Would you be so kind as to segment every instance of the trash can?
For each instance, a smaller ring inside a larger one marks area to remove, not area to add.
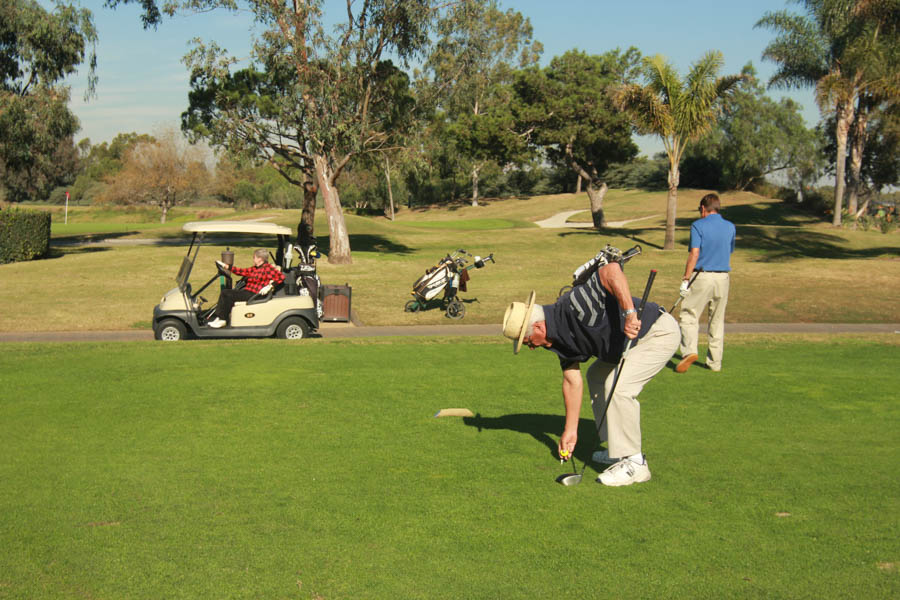
[[[323,314],[322,321],[331,322],[346,322],[350,321],[351,307],[351,296],[352,288],[348,285],[333,285],[323,284],[320,288],[322,297],[323,309]]]

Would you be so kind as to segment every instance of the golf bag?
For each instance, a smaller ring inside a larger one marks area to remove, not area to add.
[[[457,291],[467,291],[468,271],[473,268],[483,268],[486,261],[494,262],[493,253],[483,259],[479,256],[473,256],[461,248],[445,256],[434,266],[428,269],[413,285],[412,294],[414,299],[407,302],[405,308],[406,312],[417,312],[425,308],[427,303],[443,292],[442,302],[444,306],[448,317],[456,319],[462,318],[465,313],[465,307],[456,297]],[[473,258],[473,264],[466,266],[469,261],[466,257]]]
[[[632,258],[640,254],[642,250],[640,245],[636,245],[630,249],[623,253],[619,249],[607,244],[604,248],[592,258],[580,266],[573,272],[571,284],[562,287],[559,292],[559,297],[576,286],[585,283],[596,271],[612,262],[617,262],[624,270],[624,265]]]
[[[309,226],[301,221],[298,225],[298,234],[293,250],[297,250],[299,264],[291,271],[295,271],[296,285],[306,289],[311,297],[316,299],[317,313],[320,319],[324,314],[322,302],[318,295],[321,282],[317,274],[315,260],[321,256],[317,248],[316,238],[311,234]]]

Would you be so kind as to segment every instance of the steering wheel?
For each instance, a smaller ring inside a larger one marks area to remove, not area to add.
[[[231,271],[228,265],[222,261],[216,260],[215,262],[217,270],[220,274],[227,275],[231,275]]]

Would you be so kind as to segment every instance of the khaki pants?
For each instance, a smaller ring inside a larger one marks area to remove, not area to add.
[[[722,365],[724,338],[725,312],[729,293],[730,273],[718,273],[700,272],[691,286],[689,295],[682,300],[680,318],[681,338],[680,353],[682,357],[698,352],[698,342],[699,318],[708,305],[709,310],[707,366],[714,371],[721,371]]]
[[[636,399],[645,385],[668,363],[678,346],[680,336],[677,321],[670,315],[664,312],[643,338],[631,348],[626,358],[604,422],[598,433],[601,441],[608,440],[609,457],[619,458],[641,453],[640,404]],[[588,369],[586,374],[595,421],[599,425],[614,377],[616,365],[597,360]]]

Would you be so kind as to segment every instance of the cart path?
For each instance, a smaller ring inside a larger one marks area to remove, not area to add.
[[[576,214],[585,212],[585,209],[576,210],[561,212],[543,220],[534,222],[540,227],[545,228],[594,228],[593,222],[576,222],[568,223],[567,219]],[[607,221],[607,227],[614,228],[621,227],[627,224],[634,222],[652,218],[657,218],[664,215],[650,215],[643,217],[620,221]]]
[[[391,337],[402,336],[501,336],[501,324],[386,326],[355,326],[349,323],[322,323],[315,337],[332,338]],[[753,333],[762,334],[900,334],[900,323],[890,324],[769,323],[727,323],[727,334]],[[57,331],[35,332],[0,332],[0,342],[104,342],[149,341],[154,339],[152,330],[124,330],[120,331]],[[700,333],[706,333],[706,326],[701,324]]]

